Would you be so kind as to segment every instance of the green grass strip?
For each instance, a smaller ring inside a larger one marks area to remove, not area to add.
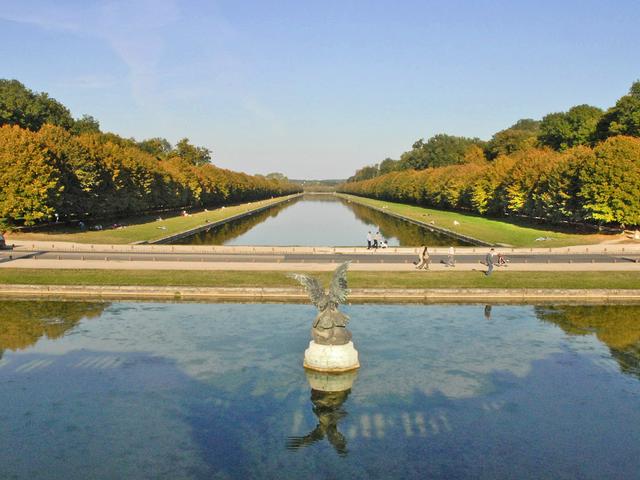
[[[593,244],[617,237],[616,235],[570,233],[548,225],[531,225],[519,220],[493,219],[475,215],[427,208],[411,205],[391,202],[344,194],[338,195],[357,204],[381,208],[385,207],[385,210],[408,218],[426,223],[434,222],[434,226],[440,227],[486,242],[494,244],[503,244],[515,247],[556,247]],[[537,238],[549,238],[549,240],[536,241]]]
[[[277,203],[288,197],[280,197],[266,200],[219,208],[212,210],[194,213],[189,216],[182,216],[178,215],[157,220],[159,215],[142,217],[126,218],[117,222],[126,225],[126,228],[108,228],[98,231],[91,230],[83,232],[77,227],[63,227],[45,232],[18,234],[12,234],[8,240],[10,244],[13,239],[20,240],[63,241],[71,242],[99,244],[125,244],[142,241],[151,242],[175,234],[222,220],[263,207],[267,205]]]
[[[509,288],[564,289],[640,289],[640,272],[510,272],[497,270],[491,277],[485,277],[481,271],[461,272],[367,272],[352,271],[348,273],[349,287],[354,288]],[[286,273],[278,271],[184,271],[162,270],[116,270],[0,269],[0,284],[61,285],[181,286],[210,287],[287,287],[298,286],[296,282],[286,277]],[[327,284],[332,272],[312,273]]]

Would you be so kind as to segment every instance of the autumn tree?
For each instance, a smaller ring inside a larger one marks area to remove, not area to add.
[[[41,142],[36,133],[23,129],[16,125],[5,125],[0,128],[0,219],[4,219],[4,223],[15,220],[22,222],[27,225],[32,225],[39,221],[46,220],[52,217],[55,212],[55,204],[63,190],[60,180],[60,173],[55,167],[55,163],[50,152]]]
[[[585,218],[604,223],[615,223],[627,225],[640,225],[640,151],[640,139],[626,136],[615,136],[594,148],[594,156],[586,159],[579,169],[580,188],[578,196],[582,202],[582,208],[585,213]]]

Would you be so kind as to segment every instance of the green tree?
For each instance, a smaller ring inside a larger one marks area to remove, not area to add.
[[[592,142],[596,134],[596,128],[603,114],[602,110],[596,107],[586,105],[573,106],[568,112],[552,113],[545,116],[540,125],[540,133],[538,138],[541,145],[550,147],[561,151],[579,145],[586,145]]]
[[[437,167],[464,163],[467,150],[472,146],[484,146],[483,142],[476,138],[471,138],[455,136],[444,134],[437,134],[429,139],[426,143],[421,139],[414,143],[411,151],[402,154],[399,165],[399,169],[403,170],[408,169],[413,169],[420,170],[431,167]]]
[[[158,158],[166,158],[172,150],[172,145],[167,139],[158,137],[147,139],[137,143],[137,146],[142,150]]]
[[[615,106],[611,108],[604,114],[597,127],[597,138],[603,140],[611,136],[620,135],[624,135],[640,137],[640,81],[637,81],[632,84],[628,94],[622,97],[617,101]]]
[[[68,129],[72,128],[75,122],[67,108],[56,100],[51,98],[45,93],[34,93],[17,80],[0,79],[0,125],[15,125],[35,131],[39,130],[46,122]]]
[[[486,148],[486,152],[489,159],[494,159],[501,155],[508,155],[518,151],[525,150],[535,146],[540,129],[540,122],[532,119],[521,119],[510,127],[495,134],[487,144]]]
[[[378,165],[373,165],[371,166],[366,166],[356,171],[356,173],[351,177],[347,180],[352,182],[366,180],[374,178],[378,175]]]
[[[188,138],[182,138],[176,145],[174,152],[176,154],[191,164],[197,166],[204,165],[211,162],[211,152],[209,149],[202,147],[197,147],[190,144]]]
[[[288,179],[284,174],[277,172],[273,172],[268,174],[264,177],[267,179],[272,180],[284,181],[284,182],[288,181]]]
[[[382,175],[389,173],[398,169],[398,161],[387,157],[379,164],[379,174]]]
[[[78,135],[86,133],[100,133],[100,126],[98,121],[93,116],[84,114],[80,119],[75,120],[73,126],[71,127],[71,131],[74,135]]]

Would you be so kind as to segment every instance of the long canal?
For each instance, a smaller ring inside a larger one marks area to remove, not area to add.
[[[375,236],[377,232],[387,241],[389,246],[427,246],[466,245],[463,241],[394,217],[362,205],[331,195],[312,194],[303,196],[296,200],[275,206],[269,209],[241,219],[229,222],[175,242],[177,244],[204,245],[229,245],[332,246],[366,246],[368,232]]]

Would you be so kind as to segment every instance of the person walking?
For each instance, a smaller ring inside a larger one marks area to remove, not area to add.
[[[419,256],[419,260],[416,264],[416,269],[423,269],[427,270],[429,269],[430,259],[427,246],[423,246],[423,249]]]
[[[367,235],[367,250],[370,250],[372,247],[372,234],[370,230]]]
[[[447,267],[455,267],[455,250],[453,246],[450,246],[448,250],[448,254],[446,264]]]
[[[492,274],[494,263],[494,259],[495,249],[491,248],[489,252],[486,254],[485,258],[485,262],[488,268],[486,272],[485,271],[485,276],[488,276]]]

